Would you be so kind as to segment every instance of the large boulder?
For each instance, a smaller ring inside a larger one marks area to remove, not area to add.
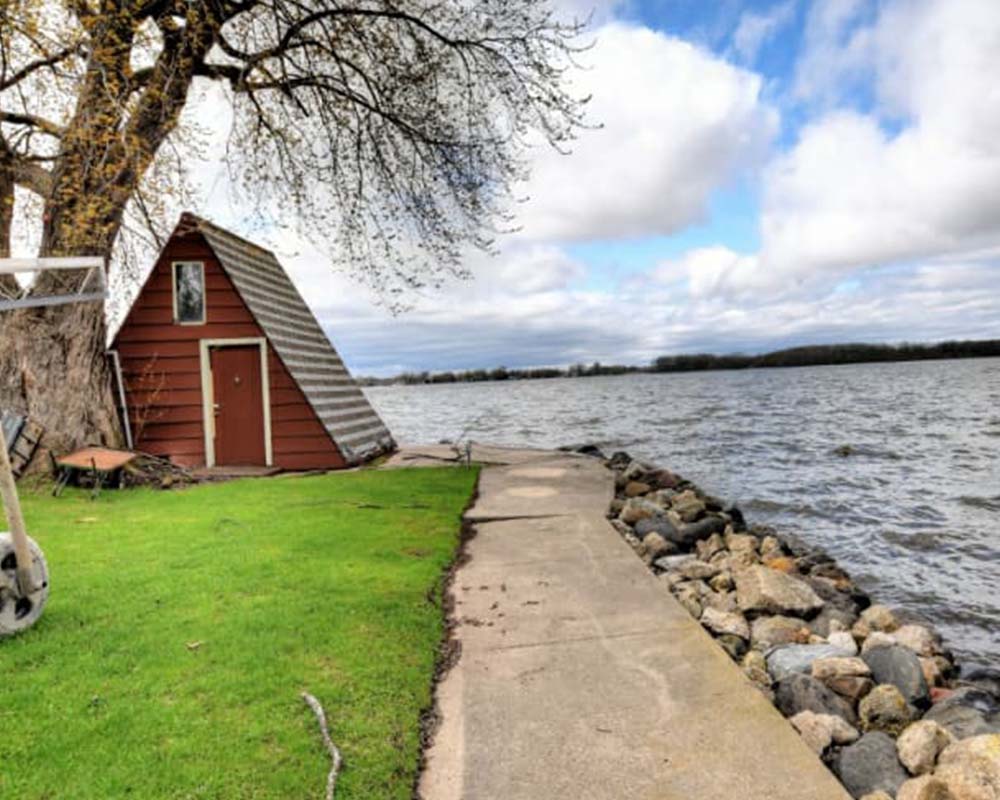
[[[820,659],[846,658],[851,655],[850,652],[829,644],[791,644],[778,647],[772,650],[767,657],[768,668],[773,677],[777,680],[796,672],[810,674],[814,662]]]
[[[916,716],[916,710],[907,703],[898,689],[890,684],[881,684],[872,689],[860,702],[858,710],[863,731],[883,731],[893,736],[898,735]]]
[[[638,520],[634,526],[635,535],[641,540],[651,533],[656,533],[671,541],[675,540],[676,534],[676,528],[667,516],[661,513],[658,513]]]
[[[929,706],[930,694],[918,656],[911,650],[900,645],[891,646],[876,647],[862,653],[862,657],[871,669],[874,680],[880,684],[892,684],[899,690],[906,702],[920,708]]]
[[[834,762],[834,769],[841,781],[854,798],[861,798],[867,794],[879,791],[883,791],[894,797],[899,788],[908,777],[904,768],[898,760],[895,743],[886,733],[872,732],[864,735],[857,741],[841,750]]]
[[[734,575],[739,606],[745,613],[758,614],[777,614],[808,617],[819,611],[825,602],[802,580],[768,568],[764,566],[756,565],[740,571]]]
[[[924,719],[911,724],[901,733],[897,741],[898,758],[912,775],[922,775],[932,771],[940,752],[955,741],[954,737],[936,722]]]
[[[951,800],[1000,800],[1000,734],[987,734],[959,741],[946,747],[941,753],[934,777],[947,786]]]
[[[841,717],[854,727],[858,721],[851,704],[827,688],[824,684],[810,676],[799,673],[793,673],[777,682],[775,689],[775,702],[780,711],[787,717],[791,717],[803,711],[812,711],[819,714],[831,714]]]
[[[720,534],[725,528],[726,523],[722,518],[714,515],[709,515],[695,522],[687,523],[675,527],[675,532],[670,538],[679,545],[686,548],[693,548],[701,540],[709,538],[714,534]]]
[[[989,692],[973,687],[966,687],[958,690],[948,697],[934,704],[923,718],[939,723],[957,739],[964,739],[969,737],[992,733],[1000,733],[1000,701]]]

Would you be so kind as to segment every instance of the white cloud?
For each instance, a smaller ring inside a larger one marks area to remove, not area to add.
[[[876,6],[865,0],[826,0],[813,4],[809,13],[803,39],[802,55],[797,66],[793,92],[796,97],[816,103],[830,103],[838,99],[866,68],[871,56],[871,29],[858,23]]]
[[[796,8],[796,0],[787,0],[762,13],[746,11],[742,14],[732,37],[732,47],[739,58],[745,63],[753,63],[762,47],[794,19]]]
[[[866,62],[875,82],[877,108],[870,114],[841,110],[829,112],[803,129],[793,150],[772,162],[764,175],[761,266],[771,283],[832,272],[842,273],[863,267],[964,252],[1000,244],[1000,99],[994,84],[1000,69],[1000,17],[994,0],[941,0],[937,2],[898,2],[887,7],[870,26],[849,35],[840,53],[849,64],[856,65],[855,41],[868,40]]]
[[[594,95],[589,116],[604,128],[583,133],[568,157],[540,148],[526,192],[530,199],[520,211],[525,237],[538,240],[612,238],[673,233],[705,216],[711,193],[763,159],[777,126],[777,114],[760,100],[761,80],[756,74],[737,68],[716,56],[679,39],[644,28],[612,23],[596,31],[596,46],[581,58],[589,68],[573,78],[578,93]]]

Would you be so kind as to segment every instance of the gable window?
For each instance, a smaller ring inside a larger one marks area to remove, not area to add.
[[[173,262],[174,313],[175,322],[182,324],[205,324],[205,287],[204,266],[202,262]]]

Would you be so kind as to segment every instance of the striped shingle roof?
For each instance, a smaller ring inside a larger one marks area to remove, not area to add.
[[[395,446],[389,431],[352,377],[313,314],[273,253],[192,214],[184,214],[180,226],[196,229],[202,234],[281,360],[296,382],[346,460],[351,463],[361,462]]]

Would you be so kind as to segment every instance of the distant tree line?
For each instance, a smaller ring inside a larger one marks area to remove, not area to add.
[[[702,354],[663,355],[657,358],[647,367],[629,365],[577,364],[564,369],[550,368],[509,369],[503,366],[490,370],[483,369],[439,372],[409,372],[390,378],[358,378],[363,385],[468,383],[491,381],[586,377],[644,372],[662,373],[778,367],[790,367],[904,361],[991,357],[1000,356],[1000,340],[964,340],[927,344],[902,343],[898,345],[857,343],[803,346],[779,350],[759,355],[731,354],[726,355]]]
[[[948,341],[930,345],[906,343],[898,345],[858,343],[804,346],[785,349],[758,355],[731,354],[727,355],[697,354],[662,356],[656,359],[650,368],[651,372],[671,372],[754,368],[807,366],[965,358],[1000,356],[1000,340],[979,340],[975,341]]]
[[[544,379],[548,378],[585,377],[603,375],[617,375],[645,371],[644,367],[620,365],[602,365],[599,361],[592,364],[576,364],[564,369],[543,367],[539,368],[509,369],[502,366],[491,370],[481,369],[462,371],[449,371],[436,373],[424,372],[407,372],[391,378],[377,378],[365,377],[357,379],[364,385],[375,385],[398,384],[410,385],[419,384],[466,383],[494,381]]]

